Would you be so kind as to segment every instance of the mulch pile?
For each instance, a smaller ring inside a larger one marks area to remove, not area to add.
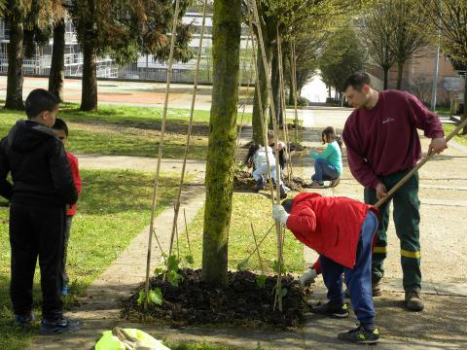
[[[237,171],[234,175],[234,190],[245,191],[251,191],[256,187],[256,183],[252,176],[250,172],[244,171]],[[300,192],[302,189],[308,187],[304,180],[298,177],[293,177],[290,181],[286,178],[284,181],[285,185],[294,191]],[[265,183],[264,190],[269,190],[269,183]]]
[[[145,313],[137,301],[140,289],[144,289],[144,283],[126,303],[122,316],[129,321],[160,322],[176,327],[191,325],[209,325],[216,324],[241,326],[251,328],[270,328],[290,329],[298,326],[302,323],[307,307],[304,301],[304,295],[297,280],[289,275],[282,277],[282,287],[287,289],[287,293],[283,299],[283,311],[273,311],[274,297],[274,288],[277,281],[276,277],[267,277],[264,288],[260,288],[256,282],[257,275],[248,271],[228,272],[228,286],[222,289],[212,288],[201,279],[201,270],[184,269],[179,271],[183,276],[183,280],[177,288],[166,282],[162,282],[162,276],[153,277],[150,281],[150,289],[161,288],[164,300],[162,306],[150,305]]]

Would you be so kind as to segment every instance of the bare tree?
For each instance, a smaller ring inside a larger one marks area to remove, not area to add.
[[[388,13],[393,19],[391,28],[393,33],[390,44],[397,67],[397,89],[401,89],[402,85],[402,78],[404,65],[417,51],[428,45],[431,33],[429,29],[431,24],[426,14],[422,9],[420,4],[411,0],[386,0]],[[434,0],[425,3],[437,2]]]
[[[441,40],[441,45],[444,51],[456,62],[459,67],[467,69],[467,2],[464,0],[439,0],[427,1],[417,0],[422,8],[425,15],[430,18],[432,23],[438,30]],[[464,110],[462,120],[467,119],[467,78],[466,76],[464,90]],[[467,134],[467,127],[464,127],[463,134]]]
[[[384,78],[384,83],[383,88],[387,90],[388,84],[388,79],[389,71],[395,62],[395,55],[390,44],[394,41],[393,37],[395,33],[393,30],[393,24],[394,18],[392,14],[392,6],[391,2],[384,1],[375,4],[370,8],[366,10],[361,22],[364,34],[361,39],[367,48],[369,54],[375,63],[383,70]]]

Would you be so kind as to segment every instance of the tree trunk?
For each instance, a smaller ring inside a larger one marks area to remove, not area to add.
[[[294,105],[293,86],[293,80],[292,63],[291,53],[290,52],[288,56],[289,62],[289,70],[290,74],[287,74],[287,75],[289,82],[289,87],[288,104],[289,106],[293,106]]]
[[[206,200],[203,237],[203,252],[202,273],[203,279],[211,285],[218,286],[224,286],[227,282],[228,258],[228,240],[232,208],[233,178],[237,132],[236,121],[237,115],[238,90],[240,55],[241,14],[241,0],[215,0],[214,4],[213,21],[213,46],[212,50],[214,66],[213,76],[212,103],[209,130],[210,128],[206,172]]]
[[[64,54],[65,52],[65,23],[63,18],[54,28],[53,41],[53,47],[51,68],[49,76],[49,86],[48,88],[51,93],[58,97],[60,101],[63,101],[63,89],[65,70]]]
[[[283,123],[282,107],[280,99],[280,87],[279,66],[279,62],[278,55],[274,54],[273,57],[271,67],[272,72],[271,73],[271,83],[273,92],[274,104],[276,111],[276,116],[278,125],[282,125]],[[272,129],[273,127],[272,119],[272,115],[270,112],[269,124],[269,128]],[[275,48],[273,53],[277,52],[277,48]]]
[[[7,109],[20,110],[24,109],[23,98],[23,76],[22,72],[23,58],[23,51],[24,27],[22,22],[18,20],[18,16],[13,15],[9,18],[10,30],[10,42],[7,47],[8,53],[8,69],[7,90],[5,108]]]
[[[402,81],[403,73],[404,63],[398,63],[397,66],[398,66],[397,77],[397,85],[396,89],[399,90],[401,90],[402,86]]]
[[[391,68],[383,68],[384,76],[383,86],[383,90],[387,90],[388,89],[388,85],[389,69]]]
[[[260,109],[258,96],[257,85],[255,89],[253,111],[252,121],[253,135],[253,141],[258,144],[263,144],[264,142],[262,125],[261,118],[264,118],[264,120],[268,120],[267,116],[269,115],[269,101],[267,89],[267,82],[262,59],[262,54],[260,46],[258,42],[257,49],[257,58],[256,71],[258,75],[259,79],[260,90],[261,96],[261,102],[262,106]],[[267,36],[264,36],[266,52],[268,61],[271,62],[271,58],[273,51],[273,45],[267,40]],[[267,32],[263,30],[263,36]],[[260,114],[262,109],[263,115]]]
[[[84,111],[89,111],[96,110],[98,105],[97,83],[96,70],[96,63],[97,59],[96,50],[96,46],[92,39],[91,40],[89,37],[84,40],[82,45],[83,51],[83,66],[82,89],[82,96],[81,105],[80,109]],[[88,35],[92,37],[92,34]]]
[[[465,121],[463,120],[467,119],[467,75],[465,76],[464,91],[464,103],[463,114],[461,117],[461,121]],[[462,131],[463,136],[464,135],[467,135],[467,126],[465,126]]]

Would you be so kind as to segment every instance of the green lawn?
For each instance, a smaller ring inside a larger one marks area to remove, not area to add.
[[[236,269],[238,264],[249,256],[255,247],[255,244],[251,229],[252,223],[258,242],[264,236],[274,223],[271,217],[272,212],[270,199],[262,195],[246,193],[234,193],[233,202],[233,210],[232,214],[229,238],[229,269]],[[294,272],[303,272],[304,265],[303,246],[287,229],[286,234],[284,248],[284,261],[287,271]],[[194,219],[188,226],[188,230],[192,252],[196,267],[201,267],[203,222],[204,216],[204,210],[201,210]],[[261,259],[263,260],[264,268],[266,273],[273,273],[273,261],[277,259],[277,244],[275,227],[273,228],[260,248]],[[189,256],[189,252],[185,230],[180,230],[180,257]],[[258,255],[255,253],[249,261],[248,268],[255,271],[261,271]]]
[[[465,146],[467,146],[467,135],[458,135],[453,138],[454,141]],[[451,124],[443,124],[443,126],[446,136],[450,133],[455,129],[455,126]]]
[[[75,295],[83,292],[90,283],[105,270],[108,265],[124,250],[129,243],[149,222],[150,207],[154,177],[152,173],[125,171],[89,171],[83,170],[81,173],[83,181],[83,192],[79,200],[77,214],[73,222],[72,231],[69,246],[69,261],[68,265],[70,278],[72,282],[72,295],[66,298],[68,302],[72,302]],[[28,333],[19,332],[11,327],[12,316],[9,298],[9,269],[10,251],[8,237],[8,208],[0,208],[0,219],[4,220],[0,225],[0,240],[1,244],[0,267],[0,335],[0,349],[24,349],[37,332],[38,322],[35,329]],[[176,195],[179,180],[177,174],[164,174],[161,178],[157,212],[162,211]],[[39,304],[41,300],[38,273],[35,282],[35,312],[40,320],[40,309]]]
[[[157,157],[158,153],[159,138],[158,131],[161,127],[162,109],[145,107],[107,106],[101,106],[97,112],[83,112],[78,110],[75,104],[63,104],[60,117],[69,123],[70,131],[70,136],[68,148],[71,152],[107,155],[121,155],[134,156]],[[167,133],[164,140],[163,158],[169,158],[180,159],[184,157],[189,117],[189,110],[169,109],[166,127]],[[209,111],[195,111],[191,143],[188,158],[204,160],[207,152],[208,138]],[[25,119],[25,113],[18,111],[0,110],[0,137],[6,135],[13,124],[20,119]],[[251,122],[251,114],[245,114],[244,124]]]

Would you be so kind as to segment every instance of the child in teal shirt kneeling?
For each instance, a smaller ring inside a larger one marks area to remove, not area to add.
[[[334,187],[338,185],[340,176],[342,175],[342,157],[340,137],[335,132],[334,127],[328,126],[322,132],[322,139],[323,145],[327,143],[328,145],[326,149],[323,153],[312,153],[311,156],[315,161],[314,165],[315,173],[312,177],[312,182],[310,187],[315,188],[324,187],[324,181],[331,181],[330,187]]]

